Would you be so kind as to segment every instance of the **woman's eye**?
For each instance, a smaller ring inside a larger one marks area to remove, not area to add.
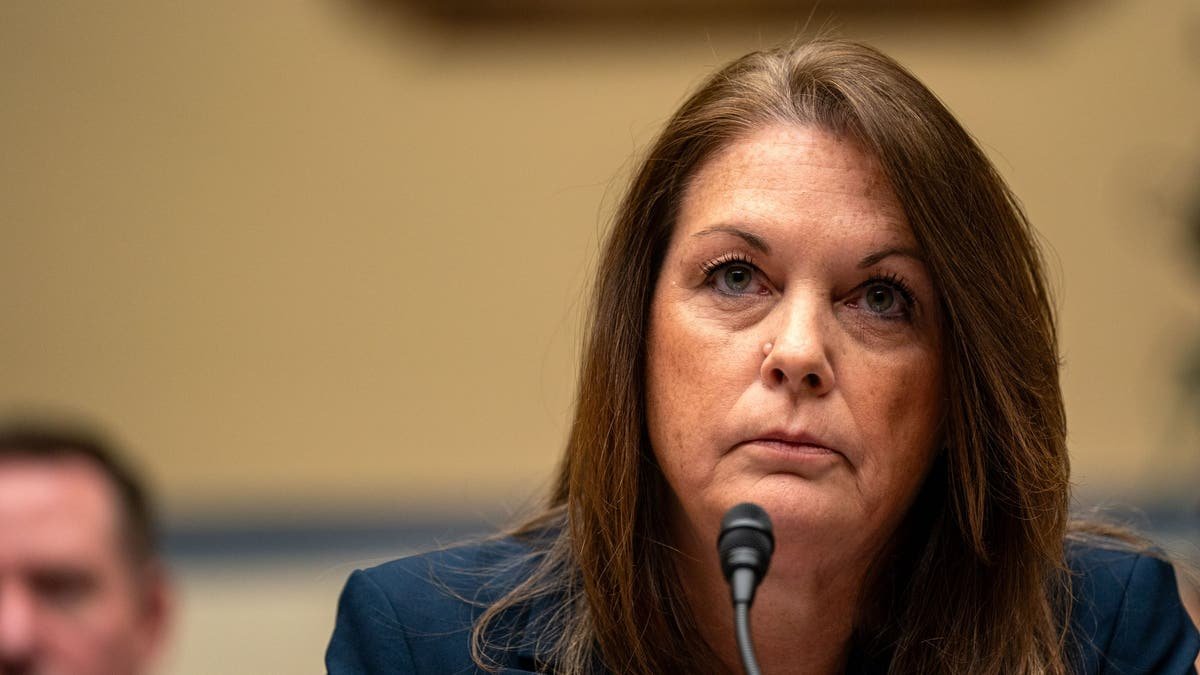
[[[710,283],[720,292],[731,295],[742,295],[755,292],[752,287],[755,283],[755,269],[747,263],[732,263],[723,266],[712,272]]]
[[[743,292],[749,286],[753,275],[752,270],[744,266],[738,265],[727,267],[723,272],[722,276],[726,287],[730,290],[736,292]]]
[[[861,294],[850,303],[853,307],[858,305],[870,313],[883,318],[904,318],[909,315],[912,303],[911,295],[903,288],[891,283],[879,281],[869,283],[862,287]]]
[[[894,289],[884,285],[877,284],[867,288],[865,292],[865,304],[871,311],[882,314],[888,312],[896,302]]]

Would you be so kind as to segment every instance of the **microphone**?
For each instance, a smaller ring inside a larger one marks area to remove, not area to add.
[[[774,540],[771,522],[765,510],[754,503],[739,503],[729,509],[723,517],[717,545],[723,573],[731,587],[737,643],[746,675],[761,675],[751,641],[749,617],[749,608],[753,601],[756,588],[766,574],[774,547]]]

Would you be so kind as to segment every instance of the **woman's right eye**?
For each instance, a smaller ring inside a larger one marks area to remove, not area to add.
[[[758,272],[752,265],[742,262],[729,262],[718,267],[709,274],[709,282],[712,287],[723,294],[736,296],[762,293],[765,289],[762,284],[757,278]]]

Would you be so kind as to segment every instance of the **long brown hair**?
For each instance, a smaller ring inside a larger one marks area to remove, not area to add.
[[[946,386],[942,451],[906,520],[901,538],[870,596],[877,604],[862,609],[854,640],[861,651],[890,653],[892,673],[1065,673],[1067,578],[1063,549],[1068,505],[1068,464],[1053,312],[1033,234],[1017,202],[977,145],[935,96],[899,64],[869,47],[845,41],[823,40],[744,55],[709,78],[672,117],[639,166],[615,218],[599,264],[573,422],[560,473],[544,510],[510,533],[533,542],[533,575],[486,612],[473,630],[473,655],[482,667],[520,635],[497,638],[503,613],[541,598],[555,598],[556,615],[543,621],[538,648],[547,669],[578,674],[601,667],[622,673],[708,672],[716,661],[696,630],[674,569],[664,515],[667,490],[647,440],[644,378],[649,307],[682,194],[698,167],[717,151],[753,130],[772,124],[808,125],[852,138],[879,160],[923,250],[941,303]]]

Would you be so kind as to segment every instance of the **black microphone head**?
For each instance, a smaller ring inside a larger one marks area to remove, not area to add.
[[[748,567],[753,570],[757,579],[761,580],[767,571],[774,546],[773,531],[771,521],[765,510],[753,503],[740,503],[729,509],[723,517],[718,542],[718,548],[723,574],[729,580],[735,570],[742,567]]]

